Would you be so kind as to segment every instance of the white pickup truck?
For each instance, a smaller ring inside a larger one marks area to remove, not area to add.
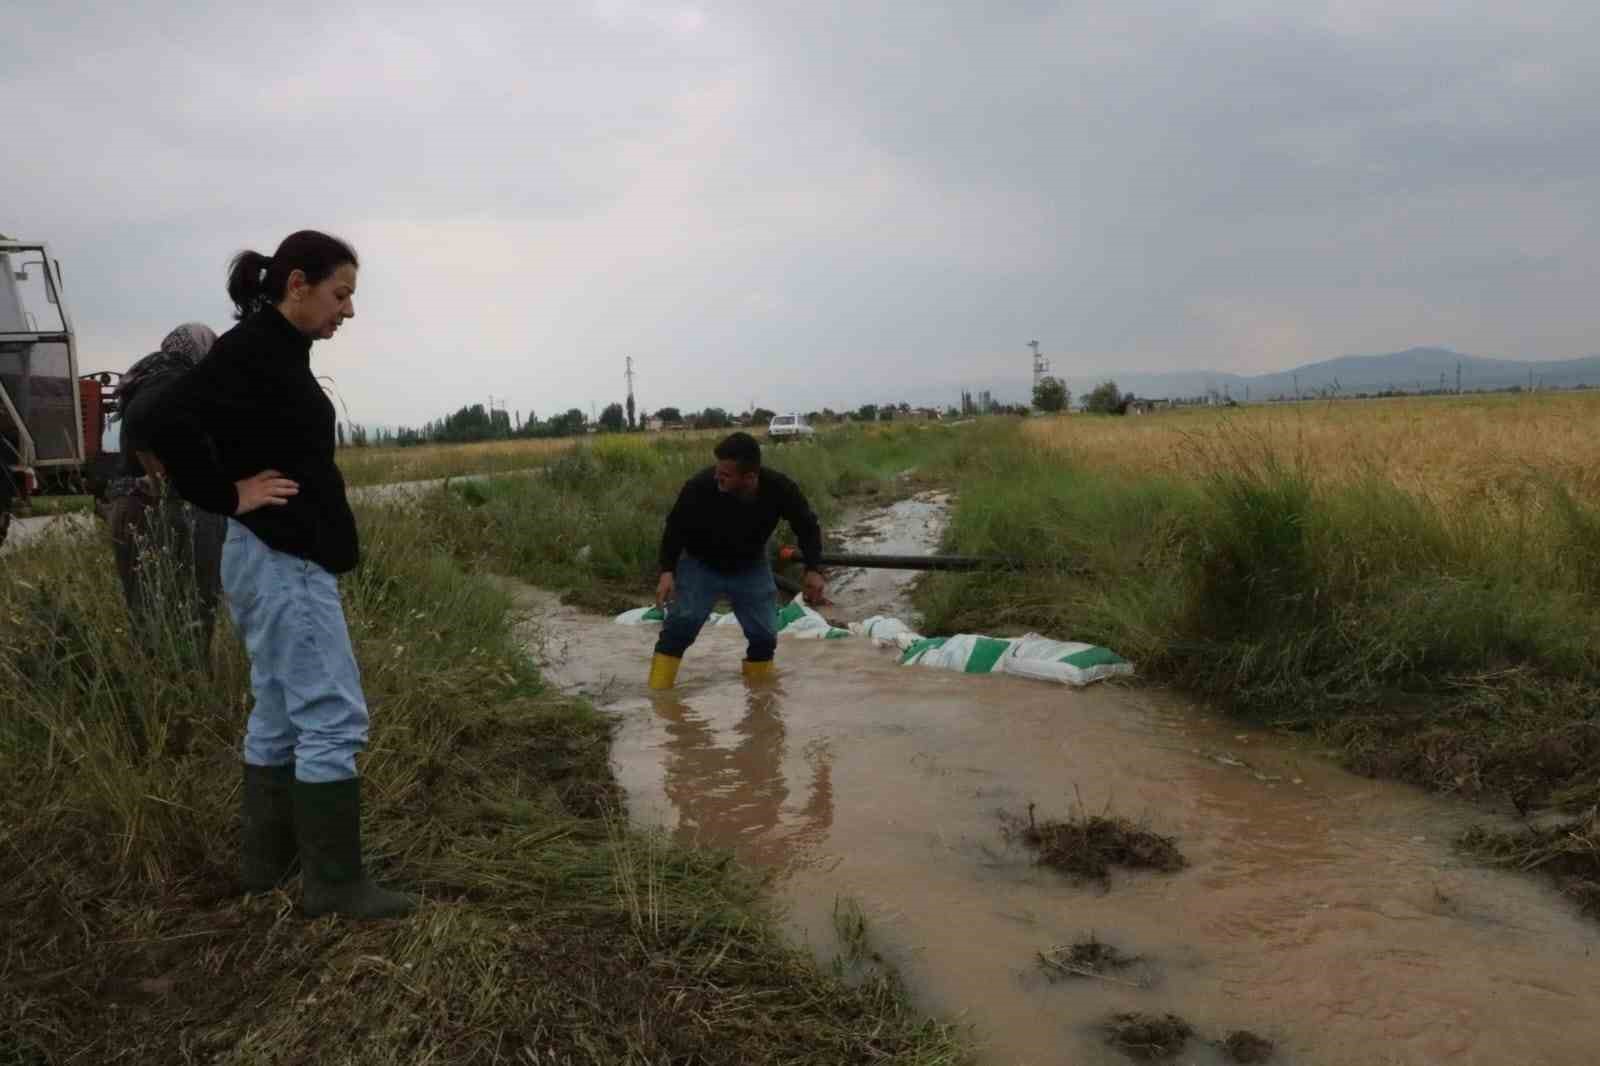
[[[815,429],[807,424],[802,416],[796,413],[774,415],[768,427],[768,438],[774,441],[800,439],[808,439],[814,436]]]

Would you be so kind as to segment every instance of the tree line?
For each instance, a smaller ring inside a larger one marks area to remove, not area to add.
[[[1079,406],[1085,413],[1123,415],[1138,400],[1133,394],[1122,392],[1113,379],[1103,382],[1079,399]],[[1055,413],[1070,409],[1073,397],[1071,392],[1061,380],[1053,376],[1047,376],[1040,379],[1034,390],[1033,399],[1035,408],[1047,413]]]
[[[525,419],[521,411],[475,403],[418,426],[368,429],[355,424],[338,426],[339,446],[410,446],[428,443],[464,443],[494,440],[569,437],[595,432],[618,433],[643,431],[651,420],[666,428],[711,429],[767,425],[777,412],[761,407],[734,415],[720,406],[685,412],[676,406],[663,407],[642,418],[624,403],[610,403],[593,420],[577,407],[543,419],[530,410]],[[841,411],[825,408],[804,413],[806,421],[815,425],[852,421],[875,422],[914,417],[954,417],[971,413],[952,406],[942,409],[899,404],[864,404],[853,410]],[[998,404],[990,408],[991,413],[1026,413],[1026,406]]]

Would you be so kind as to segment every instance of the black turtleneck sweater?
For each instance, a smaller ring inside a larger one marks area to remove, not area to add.
[[[272,307],[254,313],[219,338],[203,361],[164,391],[152,415],[149,437],[154,453],[163,461],[184,499],[206,511],[232,516],[239,503],[234,483],[271,468],[298,483],[299,491],[284,505],[268,505],[236,518],[271,548],[307,559],[336,574],[352,570],[359,561],[358,535],[341,474],[335,463],[335,408],[310,371],[310,339]]]

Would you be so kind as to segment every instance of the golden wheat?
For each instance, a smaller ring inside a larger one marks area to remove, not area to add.
[[[1199,408],[1120,418],[1066,416],[1032,420],[1026,424],[1027,437],[1040,446],[1067,451],[1080,461],[1131,472],[1189,476],[1206,473],[1219,461],[1244,455],[1272,455],[1320,483],[1346,483],[1374,476],[1448,508],[1485,503],[1498,509],[1530,505],[1524,490],[1534,479],[1549,479],[1566,487],[1576,498],[1600,502],[1600,392],[1581,392],[1453,397],[1420,397],[1224,408]]]

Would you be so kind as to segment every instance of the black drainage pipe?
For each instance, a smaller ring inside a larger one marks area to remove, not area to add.
[[[932,571],[970,571],[1019,568],[1020,564],[1014,561],[999,558],[950,555],[884,555],[853,553],[825,553],[819,557],[820,565],[829,566]],[[780,550],[779,557],[783,562],[798,561],[801,556],[797,548],[787,546]]]

